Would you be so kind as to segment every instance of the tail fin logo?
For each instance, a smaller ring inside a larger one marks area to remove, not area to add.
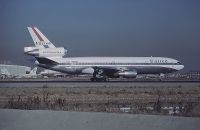
[[[55,48],[55,47],[44,35],[37,27],[28,27],[29,32],[34,42],[35,46],[43,48]]]
[[[32,29],[36,35],[37,37],[40,41],[44,41],[40,35],[39,34],[33,26]]]

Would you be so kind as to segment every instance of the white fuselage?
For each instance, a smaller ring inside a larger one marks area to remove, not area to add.
[[[125,71],[125,70],[129,71],[133,71],[133,70],[137,72],[137,74],[162,74],[169,73],[180,70],[184,67],[180,62],[174,59],[162,57],[70,57],[68,58],[53,58],[53,61],[55,61],[59,64],[54,65],[38,64],[39,66],[53,70],[54,70],[70,74],[92,74],[93,72],[92,68],[97,67],[106,69],[116,69]]]

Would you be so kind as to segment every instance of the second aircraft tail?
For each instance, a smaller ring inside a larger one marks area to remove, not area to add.
[[[37,67],[33,68],[30,72],[30,74],[36,74],[37,70]]]

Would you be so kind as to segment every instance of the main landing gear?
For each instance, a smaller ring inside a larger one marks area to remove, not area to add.
[[[103,81],[103,82],[107,81],[107,79],[105,75],[104,75],[102,70],[98,69],[94,69],[96,70],[94,71],[93,76],[90,80],[94,82],[97,81],[95,82],[99,82]]]

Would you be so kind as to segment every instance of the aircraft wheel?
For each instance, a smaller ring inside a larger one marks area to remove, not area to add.
[[[107,80],[107,78],[104,78],[101,80],[106,82]]]
[[[95,80],[96,82],[96,78],[90,78],[90,81],[94,82]]]

